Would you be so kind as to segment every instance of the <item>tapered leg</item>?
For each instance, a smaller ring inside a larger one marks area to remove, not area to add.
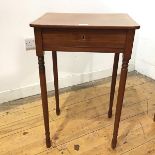
[[[60,114],[59,101],[59,96],[58,81],[58,74],[57,59],[57,52],[55,51],[52,52],[53,64],[53,68],[54,80],[55,92],[56,106],[56,114],[59,115]]]
[[[115,89],[117,74],[118,65],[119,57],[119,53],[115,53],[114,60],[113,68],[112,79],[111,85],[110,100],[109,109],[108,113],[108,117],[111,118],[112,116],[112,110],[114,97]]]
[[[119,125],[121,114],[123,101],[125,88],[127,75],[128,67],[128,65],[129,59],[127,59],[123,58],[123,61],[121,71],[120,80],[118,94],[117,100],[116,111],[115,118],[114,127],[113,136],[112,143],[111,145],[113,149],[116,147],[117,141],[117,137],[118,133]]]
[[[49,119],[48,104],[47,94],[46,79],[45,71],[44,60],[44,56],[38,56],[39,71],[40,79],[41,94],[42,100],[42,106],[43,110],[44,122],[45,129],[46,141],[46,145],[48,148],[51,147],[50,137],[49,126]]]

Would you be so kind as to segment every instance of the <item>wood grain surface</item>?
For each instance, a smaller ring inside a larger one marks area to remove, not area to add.
[[[30,26],[34,27],[38,27],[43,28],[43,27],[56,28],[77,28],[92,28],[111,29],[123,29],[121,28],[130,29],[137,29],[141,27],[127,14],[114,14],[110,13],[110,14],[86,13],[47,13],[35,21],[30,24]]]
[[[60,94],[60,101],[61,115],[57,116],[55,112],[55,98],[49,94],[49,115],[52,143],[52,147],[47,150],[44,139],[44,129],[42,112],[41,101],[39,96],[27,98],[2,104],[0,106],[0,154],[3,155],[26,155],[24,154],[33,155],[39,154],[44,155],[48,154],[55,155],[100,155],[155,155],[155,125],[153,121],[153,117],[155,112],[154,99],[155,101],[155,81],[154,81],[136,73],[130,73],[127,81],[125,97],[122,114],[120,125],[120,130],[118,138],[118,145],[115,150],[111,150],[110,144],[112,136],[114,116],[111,120],[107,116],[109,100],[110,84],[110,78],[83,85],[70,88],[71,91],[65,92]],[[115,108],[116,98],[117,94],[115,94],[114,103],[114,112]],[[116,89],[118,89],[118,79],[116,85]]]

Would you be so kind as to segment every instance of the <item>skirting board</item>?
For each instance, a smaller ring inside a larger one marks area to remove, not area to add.
[[[66,78],[59,78],[59,88],[63,88],[75,85],[100,79],[105,78],[111,76],[112,72],[112,68],[110,69],[97,71],[95,72],[86,73],[82,74],[74,74],[66,76],[64,77]],[[35,95],[40,94],[40,86],[38,82],[37,84],[31,85],[30,85],[23,87],[11,90],[7,90],[7,91],[0,92],[0,104],[6,102],[22,98]],[[48,83],[47,81],[47,87],[48,91],[54,90],[54,85],[53,81],[49,81]],[[134,64],[130,64],[129,67],[129,72],[132,71],[134,71],[135,67],[135,65]],[[118,74],[120,71],[120,66],[118,69]]]
[[[151,77],[150,78],[155,80],[155,73],[154,75],[155,71],[155,66],[153,64],[146,62],[148,61],[140,60],[136,60],[136,64],[135,67],[138,72],[147,76],[147,77]]]

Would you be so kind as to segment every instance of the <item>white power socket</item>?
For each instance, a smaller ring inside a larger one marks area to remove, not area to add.
[[[25,39],[25,44],[26,50],[31,50],[35,49],[35,43],[34,38],[29,38]]]

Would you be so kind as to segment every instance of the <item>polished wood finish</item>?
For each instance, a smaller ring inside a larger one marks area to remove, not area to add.
[[[117,13],[113,14],[112,13],[102,14],[96,13],[94,14],[90,13],[47,13],[41,17],[37,20],[31,23],[30,26],[34,27],[45,28],[74,28],[81,29],[79,28],[94,29],[136,29],[141,27],[127,14],[121,14]]]
[[[35,37],[36,51],[36,55],[39,56],[43,56],[44,54],[42,40],[42,33],[41,29],[37,28],[35,28],[34,31]]]
[[[117,139],[118,133],[119,125],[121,114],[123,101],[125,89],[125,86],[127,74],[128,64],[129,60],[125,60],[123,57],[123,62],[121,71],[121,75],[120,80],[118,94],[117,102],[116,111],[115,118],[114,129],[113,134],[112,145],[111,143],[113,149],[114,148],[115,148],[117,143]]]
[[[117,141],[118,132],[120,119],[121,115],[122,108],[124,95],[126,82],[127,75],[128,69],[128,65],[129,61],[131,58],[132,49],[134,38],[134,36],[135,32],[130,30],[129,30],[127,35],[126,44],[125,52],[123,53],[122,66],[121,70],[120,81],[119,85],[117,101],[115,117],[114,128],[113,133],[113,137],[111,145],[113,149],[116,147]]]
[[[76,48],[78,48],[78,51],[82,51],[81,52],[86,50],[89,51],[93,48],[100,48],[99,52],[103,52],[105,48],[106,49],[110,49],[106,52],[113,52],[114,49],[117,49],[117,51],[121,51],[125,48],[124,47],[126,40],[126,30],[90,30],[84,29],[80,30],[70,29],[59,29],[59,31],[55,29],[56,30],[50,29],[44,29],[43,31],[42,29],[43,46],[44,51],[53,49],[51,50],[75,51]]]
[[[41,94],[42,100],[43,113],[44,117],[45,134],[46,136],[46,144],[47,148],[51,147],[50,137],[49,124],[49,119],[48,104],[47,94],[46,79],[45,71],[44,60],[44,56],[38,56],[39,71],[40,79]]]
[[[115,53],[114,58],[113,70],[112,79],[111,85],[110,98],[110,102],[109,106],[108,117],[111,118],[112,116],[112,110],[114,98],[115,89],[117,74],[118,65],[119,59],[119,53]]]
[[[44,120],[45,131],[46,139],[46,144],[47,148],[51,147],[50,135],[49,126],[49,120],[48,107],[47,90],[46,81],[46,77],[44,61],[44,54],[43,50],[42,39],[41,30],[37,28],[35,30],[34,28],[35,36],[36,50],[36,54],[38,57],[39,70],[40,80],[41,93],[42,103],[43,112]]]
[[[57,59],[57,53],[58,52],[54,51],[52,53],[53,64],[53,68],[54,82],[55,92],[56,106],[56,114],[59,115],[60,114],[59,101],[59,96],[58,81],[58,74]]]
[[[56,108],[56,112],[58,115],[60,111],[59,107],[58,86],[58,81],[57,60],[56,51],[61,50],[61,51],[80,52],[91,52],[112,53],[116,53],[116,58],[115,58],[111,90],[110,106],[109,117],[112,113],[112,110],[114,91],[117,72],[118,58],[119,53],[123,53],[123,60],[120,79],[117,102],[116,110],[114,127],[112,143],[112,148],[116,147],[119,125],[124,95],[126,79],[128,67],[128,63],[131,57],[133,43],[135,31],[140,26],[134,21],[126,14],[88,14],[52,13],[48,13],[43,16],[34,22],[29,25],[34,27],[35,36],[36,44],[36,52],[37,56],[43,56],[45,51],[52,51],[53,61],[54,82],[55,88]],[[48,112],[48,107],[46,98],[47,96],[44,89],[42,92],[43,111]],[[48,123],[48,119],[46,115],[44,115],[44,119],[46,123]],[[46,134],[48,132],[48,128],[49,127],[45,126]],[[47,134],[45,138],[49,140],[49,135]],[[45,78],[42,79],[45,85]],[[48,143],[47,141],[47,146],[49,146]]]

